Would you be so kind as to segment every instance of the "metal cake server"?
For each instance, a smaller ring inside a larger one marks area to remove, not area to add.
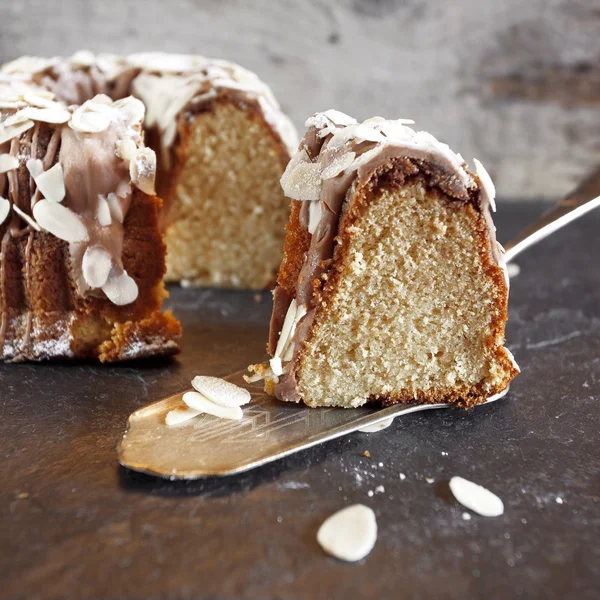
[[[129,417],[127,430],[118,446],[119,463],[129,469],[171,479],[193,479],[231,475],[243,472],[315,445],[406,414],[426,410],[448,408],[448,404],[414,405],[397,405],[381,409],[364,407],[349,410],[332,408],[315,409],[304,406],[280,402],[264,393],[260,383],[248,384],[241,378],[245,371],[239,371],[224,378],[249,390],[253,401],[244,408],[244,418],[239,421],[224,420],[205,414],[173,427],[165,426],[165,416],[171,410],[183,404],[182,395],[186,390],[138,410]],[[600,205],[600,170],[569,196],[539,218],[506,246],[506,258],[509,262],[522,251]],[[508,387],[504,392],[488,399],[487,404],[496,400],[508,393]]]

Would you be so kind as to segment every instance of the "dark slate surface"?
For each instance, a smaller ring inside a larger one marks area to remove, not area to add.
[[[523,369],[506,400],[470,411],[434,411],[403,417],[382,434],[354,434],[235,478],[176,484],[126,471],[118,467],[115,449],[131,410],[185,387],[193,374],[224,374],[262,356],[269,314],[268,294],[257,302],[252,294],[173,289],[171,303],[186,327],[185,352],[177,362],[143,363],[101,368],[91,364],[0,365],[0,598],[483,598],[600,598],[600,412],[600,213],[596,211],[518,258],[522,273],[513,280],[508,341]],[[376,547],[362,564],[345,564],[323,554],[314,538],[320,522],[335,510],[360,501],[376,510],[380,532]],[[503,517],[462,519],[463,509],[449,497],[447,482],[453,474],[468,477],[501,495],[506,507]],[[500,239],[506,240],[543,207],[504,205],[498,218]],[[386,492],[367,495],[381,484]]]

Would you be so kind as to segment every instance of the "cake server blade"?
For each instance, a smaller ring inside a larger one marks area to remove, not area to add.
[[[129,418],[127,431],[118,444],[119,464],[133,470],[174,480],[185,479],[189,480],[238,474],[319,444],[402,415],[431,409],[450,408],[449,404],[411,405],[396,405],[385,408],[363,407],[352,409],[330,408],[309,408],[305,406],[281,402],[263,392],[261,383],[249,384],[242,379],[246,371],[241,371],[223,378],[249,390],[253,401],[244,408],[243,418],[238,421],[221,419],[207,414],[203,414],[179,425],[170,427],[165,424],[166,413],[183,404],[182,392],[135,411]],[[488,399],[487,404],[507,394],[508,389],[502,393]]]

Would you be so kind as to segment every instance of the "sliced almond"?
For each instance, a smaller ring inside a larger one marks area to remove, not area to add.
[[[0,128],[0,145],[10,140],[19,136],[23,133],[31,128],[35,125],[34,121],[26,119],[24,121],[20,121],[16,123],[8,126],[6,120]]]
[[[26,92],[23,96],[24,101],[28,104],[40,108],[50,108],[56,106],[61,106],[54,99],[54,94],[50,93],[50,97],[46,94],[35,91],[29,91],[31,92]]]
[[[199,392],[217,404],[227,407],[241,406],[251,402],[251,396],[249,391],[232,383],[217,377],[205,376],[196,376],[192,381],[192,386]]]
[[[315,232],[318,225],[321,219],[322,213],[322,201],[311,201],[309,205],[309,219],[308,230],[311,235]]]
[[[44,170],[43,167],[43,163],[41,159],[35,159],[31,158],[26,161],[26,167],[34,181],[38,176],[42,174]]]
[[[12,101],[5,98],[1,98],[0,101],[0,109],[13,109],[17,110],[26,107],[27,103],[18,99]]]
[[[98,94],[92,98],[85,103],[88,110],[98,110],[99,105],[104,105],[112,107],[113,103],[112,99],[108,95],[104,94]],[[102,112],[102,109],[99,110]]]
[[[483,189],[489,202],[492,211],[496,211],[495,199],[496,193],[495,186],[489,174],[483,165],[478,159],[474,158],[473,161],[476,168],[476,173],[480,180]]]
[[[45,230],[65,241],[70,242],[83,242],[88,241],[89,237],[86,227],[77,214],[70,209],[57,202],[45,199],[42,199],[35,204],[33,208],[33,215],[38,224]]]
[[[168,412],[165,418],[165,424],[168,426],[174,426],[190,420],[198,416],[202,413],[189,407],[185,405],[177,408]]]
[[[291,331],[293,327],[297,308],[297,304],[295,299],[292,299],[287,311],[275,351],[275,356],[282,356],[289,339]]]
[[[32,217],[27,214],[17,206],[13,204],[12,207],[14,211],[34,229],[37,231],[41,231],[40,227]]]
[[[319,200],[321,191],[322,183],[319,164],[311,162],[306,150],[302,149],[296,153],[289,163],[280,180],[281,185],[286,196],[295,200]]]
[[[118,306],[121,306],[129,304],[135,301],[138,296],[138,287],[135,281],[125,272],[118,275],[112,273],[107,282],[102,287],[102,289],[111,302]]]
[[[96,133],[104,131],[110,126],[111,120],[109,115],[104,113],[90,111],[86,110],[85,104],[75,110],[69,123],[69,127],[76,131],[84,133]]]
[[[456,476],[451,478],[449,483],[450,489],[455,498],[464,506],[470,509],[480,515],[487,517],[494,517],[502,515],[504,511],[504,506],[502,500],[497,496],[485,488],[461,477]]]
[[[13,170],[17,168],[19,164],[18,158],[9,154],[0,154],[0,173],[5,173],[9,171]]]
[[[66,193],[65,188],[63,172],[62,167],[60,163],[57,163],[47,171],[43,172],[35,177],[34,180],[39,190],[46,199],[57,202],[61,202],[64,198]]]
[[[120,157],[124,160],[128,162],[135,160],[137,150],[137,146],[135,142],[131,139],[125,139],[117,142],[117,152]]]
[[[0,225],[3,224],[10,212],[10,202],[6,198],[0,197]]]
[[[114,102],[113,106],[121,111],[126,117],[128,122],[133,123],[143,122],[146,110],[143,102],[132,96],[129,96]]]
[[[354,152],[345,152],[334,159],[328,166],[324,168],[321,174],[322,179],[325,180],[333,178],[337,176],[351,165],[356,155]]]
[[[155,195],[156,154],[149,148],[139,148],[136,152],[135,159],[130,162],[130,174],[133,184],[140,190],[149,195]]]
[[[235,420],[241,420],[243,416],[243,411],[239,406],[227,407],[215,403],[203,395],[197,392],[190,391],[183,394],[183,402],[189,407],[203,413],[207,413],[220,418]]]
[[[106,201],[109,207],[110,213],[111,218],[123,224],[124,219],[124,215],[122,206],[118,196],[114,193],[110,193],[107,197]]]
[[[27,56],[22,56],[2,66],[2,73],[15,74],[25,73],[32,74],[42,72],[54,66],[59,62],[59,58],[46,58]]]
[[[5,127],[14,126],[28,121],[27,117],[23,116],[20,111],[15,113],[8,116],[2,123]]]
[[[283,374],[282,359],[278,356],[275,356],[269,360],[269,364],[271,368],[272,374],[278,377]]]
[[[317,535],[317,541],[324,551],[331,555],[344,561],[353,562],[361,560],[367,556],[373,548],[377,539],[377,524],[375,514],[371,508],[361,504],[357,504],[345,508],[335,513],[325,520],[319,529]]]
[[[99,224],[104,227],[112,225],[112,219],[111,210],[108,202],[106,198],[102,195],[98,195],[98,205],[97,216]]]
[[[81,50],[76,52],[71,56],[70,61],[71,65],[76,68],[85,68],[90,67],[94,65],[96,61],[95,56],[91,51],[87,50]]]
[[[40,122],[59,124],[68,122],[71,118],[71,113],[57,104],[55,107],[49,108],[45,108],[27,107],[20,110],[17,114],[28,119]]]
[[[131,183],[128,181],[121,181],[118,185],[115,194],[119,197],[124,199],[130,196],[131,192]]]
[[[111,268],[111,256],[105,249],[97,246],[93,246],[87,248],[84,254],[82,262],[82,270],[85,281],[93,288],[101,288],[107,281]]]

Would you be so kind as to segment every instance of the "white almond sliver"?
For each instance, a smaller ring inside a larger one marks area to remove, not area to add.
[[[128,139],[117,141],[117,152],[120,157],[125,161],[130,162],[135,159],[137,150],[137,146],[133,140]]]
[[[41,122],[57,124],[65,123],[70,120],[72,115],[69,111],[57,104],[57,105],[50,108],[45,108],[27,107],[20,110],[17,114],[25,118]]]
[[[476,173],[480,180],[482,186],[488,198],[492,211],[495,212],[496,210],[495,199],[496,193],[495,186],[489,174],[483,165],[478,159],[474,158],[473,161],[475,165],[476,169]]]
[[[215,403],[225,407],[232,407],[245,405],[251,401],[251,395],[249,391],[241,387],[220,378],[208,376],[196,376],[191,382],[193,387],[199,392]]]
[[[33,228],[37,231],[41,231],[40,227],[32,217],[28,215],[22,210],[17,206],[13,204],[12,207],[15,212]]]
[[[356,154],[353,152],[346,152],[333,160],[328,166],[324,168],[321,174],[322,179],[325,180],[335,177],[349,167],[355,159]]]
[[[133,123],[143,122],[145,114],[145,108],[144,103],[132,96],[129,96],[114,102],[113,106],[123,112],[127,118],[128,122]]]
[[[110,212],[111,217],[117,221],[123,224],[124,218],[123,210],[118,196],[114,193],[109,193],[106,200],[108,204]]]
[[[294,322],[297,309],[297,304],[295,299],[292,299],[284,320],[284,321],[275,352],[275,356],[281,356],[287,344]]]
[[[103,105],[112,106],[113,102],[109,96],[105,94],[98,94],[95,96],[86,103],[86,106],[91,107],[91,110],[95,110],[99,105]]]
[[[76,52],[71,56],[70,61],[71,65],[76,68],[80,68],[89,67],[94,65],[96,61],[95,56],[91,51],[87,50],[81,50]]]
[[[46,199],[57,202],[61,202],[65,196],[65,187],[62,167],[60,163],[56,163],[53,167],[35,177],[34,180],[39,190]]]
[[[10,203],[6,198],[0,197],[0,225],[3,224],[10,212]]]
[[[87,248],[84,254],[82,262],[82,270],[85,281],[93,288],[101,288],[107,281],[111,268],[111,255],[103,248],[94,246]]]
[[[311,235],[314,234],[321,219],[322,215],[322,201],[311,201],[309,205],[309,216],[308,231]]]
[[[187,406],[201,412],[207,413],[220,418],[235,420],[241,420],[243,416],[243,412],[240,406],[232,406],[226,407],[215,403],[201,394],[197,392],[190,391],[183,394],[183,400]]]
[[[165,424],[168,426],[174,426],[190,420],[198,416],[203,413],[196,410],[190,408],[186,406],[182,406],[168,412],[165,418]]]
[[[0,154],[0,173],[5,173],[9,171],[13,170],[17,168],[19,164],[19,160],[14,156],[10,154]]]
[[[0,145],[20,135],[34,126],[34,121],[25,119],[24,121],[16,123],[12,125],[7,125],[7,122],[5,120],[4,126],[0,128]]]
[[[130,162],[130,173],[131,179],[134,185],[143,192],[149,195],[155,195],[156,154],[150,148],[141,148],[136,151],[135,159]]]
[[[124,199],[129,197],[132,190],[130,181],[121,181],[118,185],[115,192],[116,196]]]
[[[319,164],[311,162],[306,150],[302,149],[295,154],[288,164],[280,180],[282,188],[286,196],[292,199],[299,200],[319,200],[320,196],[322,183]]]
[[[31,158],[26,161],[26,166],[31,176],[34,180],[43,173],[43,164],[42,160],[38,159],[33,159]]]
[[[84,224],[76,213],[59,203],[46,199],[42,199],[35,204],[33,208],[33,215],[38,224],[44,229],[60,239],[69,242],[84,242],[89,240],[88,232]]]
[[[371,508],[361,504],[356,504],[343,509],[337,512],[324,521],[317,533],[317,541],[325,552],[342,560],[352,562],[361,560],[368,555],[374,546],[377,538],[377,526],[375,514]]]
[[[84,133],[96,133],[104,131],[109,127],[111,120],[109,115],[103,113],[87,111],[83,105],[74,112],[69,123],[70,128],[76,131]]]
[[[112,218],[110,206],[106,198],[99,194],[98,197],[98,202],[97,217],[99,224],[103,227],[110,226],[112,223]]]
[[[138,287],[136,283],[127,273],[124,272],[119,275],[111,276],[107,282],[102,287],[102,289],[111,302],[118,306],[121,306],[129,304],[135,301],[138,296]]]
[[[272,371],[275,376],[281,376],[283,373],[282,361],[280,357],[279,356],[275,356],[269,360],[269,363]]]
[[[494,517],[502,515],[504,511],[504,506],[502,500],[497,496],[485,488],[481,486],[463,478],[455,476],[450,479],[449,486],[454,496],[462,505],[483,516],[488,517]]]

